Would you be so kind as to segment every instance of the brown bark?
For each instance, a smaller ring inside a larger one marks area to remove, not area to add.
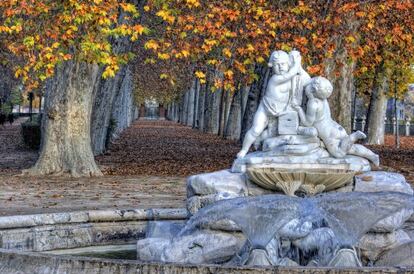
[[[165,113],[166,111],[163,104],[160,104],[159,107],[159,118],[160,120],[164,120],[166,116]]]
[[[228,116],[225,133],[225,137],[232,140],[240,140],[241,130],[241,125],[242,111],[243,113],[242,106],[243,104],[242,99],[242,95],[244,88],[240,88],[242,89],[236,90],[236,91],[232,97],[232,99]]]
[[[256,66],[255,73],[259,76],[258,80],[253,83],[249,91],[246,105],[245,110],[243,116],[242,127],[241,138],[243,139],[246,133],[250,128],[252,126],[254,115],[259,105],[260,101],[266,90],[270,73],[270,69],[266,67],[262,66]]]
[[[142,119],[145,117],[145,105],[143,104],[141,104],[139,108],[139,118]]]
[[[352,130],[352,93],[354,89],[353,80],[354,82],[353,74],[355,67],[355,62],[347,62],[347,52],[344,50],[339,50],[339,52],[335,54],[333,59],[327,60],[327,65],[326,72],[333,85],[334,89],[332,94],[329,99],[329,102],[333,119],[343,126],[349,134]],[[337,70],[339,70],[339,75],[335,75]],[[337,69],[338,63],[340,67]]]
[[[225,128],[225,126],[227,122],[227,105],[228,97],[231,96],[228,91],[223,91],[218,101],[219,107],[219,120],[218,124],[219,124],[218,132],[219,136],[225,137],[224,136]]]
[[[193,120],[192,127],[194,128],[198,128],[199,126],[199,112],[200,88],[199,80],[195,79],[195,88],[194,103],[193,116]]]
[[[206,102],[206,94],[207,90],[206,89],[206,85],[202,85],[200,84],[199,94],[198,111],[198,115],[197,119],[198,128],[200,131],[204,131],[205,124],[204,122],[205,112],[206,106],[205,108]]]
[[[42,122],[43,128],[41,151],[38,160],[34,166],[27,170],[23,171],[23,174],[30,175],[56,175],[69,174],[73,176],[100,176],[102,174],[95,162],[91,146],[91,114],[92,110],[95,86],[99,77],[99,70],[97,66],[83,63],[67,62],[59,67],[56,71],[56,76],[49,82],[45,97],[45,110]]]
[[[366,129],[367,135],[367,144],[371,144],[380,145],[384,144],[385,125],[384,122],[386,114],[387,98],[386,94],[388,87],[388,78],[382,75],[380,80],[375,82],[375,86],[372,91],[368,113]]]

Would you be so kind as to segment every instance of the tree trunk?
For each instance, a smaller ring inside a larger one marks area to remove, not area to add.
[[[368,113],[366,131],[368,136],[367,140],[367,144],[380,145],[384,144],[385,125],[384,122],[386,114],[387,99],[386,92],[388,88],[388,81],[387,77],[382,77],[381,81],[377,82],[377,83],[372,92]]]
[[[187,113],[186,125],[188,126],[192,126],[193,125],[194,113],[195,95],[196,83],[194,80],[193,82],[190,89],[188,93]]]
[[[343,126],[349,134],[352,130],[352,93],[354,89],[353,80],[353,72],[355,68],[355,62],[349,63],[347,59],[347,53],[344,49],[340,49],[339,53],[335,54],[334,58],[327,60],[326,73],[328,77],[332,82],[333,86],[333,92],[329,99],[329,103],[333,119]],[[336,71],[336,67],[339,62],[342,65],[339,69],[339,76],[335,75]]]
[[[210,133],[212,132],[211,122],[212,116],[212,106],[213,98],[212,98],[214,94],[210,91],[209,86],[209,82],[207,81],[205,85],[204,102],[204,112],[203,116],[204,120],[203,125],[203,132]]]
[[[228,116],[228,120],[226,125],[225,136],[227,139],[236,140],[240,140],[241,130],[242,105],[242,98],[243,88],[240,89],[235,91],[235,93],[232,97],[231,105],[230,106],[230,111]]]
[[[219,107],[219,121],[218,123],[219,127],[218,132],[219,136],[224,137],[225,132],[225,128],[227,121],[227,101],[229,96],[229,91],[222,91],[221,95],[218,101]]]
[[[222,93],[225,92],[221,89],[216,91],[213,93],[211,90],[207,91],[213,95],[210,97],[211,101],[211,109],[210,116],[211,114],[210,123],[211,123],[210,128],[210,132],[214,134],[219,134],[219,130],[220,124],[219,126],[220,120],[220,108]]]
[[[195,81],[195,92],[194,101],[193,118],[193,122],[192,127],[195,128],[199,128],[199,113],[200,91],[200,85],[198,80],[196,78]]]
[[[254,116],[257,109],[259,105],[260,101],[266,90],[271,70],[264,66],[256,66],[255,73],[260,77],[252,85],[249,91],[246,105],[243,117],[242,126],[242,130],[241,134],[242,138],[243,138],[252,125]]]
[[[205,125],[204,120],[206,108],[206,85],[201,85],[200,83],[199,97],[199,101],[198,106],[199,104],[198,115],[198,127],[200,131],[204,132]]]
[[[180,104],[179,102],[175,102],[174,105],[174,121],[177,123],[179,123],[180,111]]]
[[[135,104],[133,96],[133,83],[132,74],[130,70],[126,68],[119,88],[113,103],[111,111],[112,128],[110,128],[108,141],[112,141],[118,138],[123,131],[130,126],[133,120],[134,112],[135,108]]]
[[[45,107],[42,124],[43,128],[41,151],[39,158],[34,166],[27,170],[23,171],[24,174],[33,175],[60,175],[68,173],[73,176],[100,176],[102,174],[95,162],[91,144],[90,125],[95,86],[99,78],[99,70],[97,66],[83,63],[68,62],[56,69],[56,75],[50,82],[45,95]]]

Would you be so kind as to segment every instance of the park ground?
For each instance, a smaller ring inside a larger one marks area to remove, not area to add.
[[[38,157],[37,152],[26,148],[22,143],[20,135],[20,120],[13,124],[0,127],[0,216],[23,214],[113,208],[151,208],[184,207],[186,198],[185,187],[186,177],[195,174],[229,168],[240,146],[237,142],[226,140],[211,134],[206,134],[169,121],[136,121],[131,127],[124,131],[118,139],[112,143],[105,154],[96,157],[97,162],[103,171],[104,177],[95,178],[35,177],[19,177],[22,170],[33,165]],[[400,172],[405,176],[410,183],[414,184],[414,137],[401,137],[401,149],[394,148],[394,136],[386,136],[386,144],[382,146],[371,146],[381,156],[381,169]]]

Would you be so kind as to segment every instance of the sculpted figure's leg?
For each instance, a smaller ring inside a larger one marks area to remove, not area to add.
[[[351,148],[349,152],[349,154],[350,154],[362,157],[367,159],[370,161],[377,167],[379,166],[379,156],[367,148],[362,145],[356,144],[354,144]]]
[[[332,139],[328,140],[323,140],[324,144],[325,144],[326,148],[331,155],[336,158],[342,158],[346,156],[347,153],[348,152],[341,149],[341,144],[343,140],[335,139]]]
[[[357,132],[354,132],[348,136],[345,137],[341,139],[340,148],[342,150],[346,152],[350,151],[351,148],[354,144],[356,142],[359,140],[365,139],[366,137],[366,136],[363,132],[359,131],[355,131]]]
[[[359,131],[356,131],[350,134],[349,136],[352,142],[355,143],[356,141],[365,139],[367,137],[363,132],[358,130]]]
[[[252,126],[246,134],[244,138],[244,139],[241,151],[237,154],[238,159],[239,158],[243,158],[247,153],[250,147],[255,141],[267,126],[268,122],[268,119],[267,114],[262,104],[260,104],[258,109],[256,112],[254,117]]]

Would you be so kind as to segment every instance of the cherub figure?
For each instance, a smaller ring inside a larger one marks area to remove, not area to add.
[[[265,130],[269,124],[270,118],[274,117],[278,117],[288,110],[293,110],[291,107],[290,101],[294,99],[298,100],[301,104],[303,90],[302,87],[306,85],[310,80],[310,77],[306,71],[304,71],[301,65],[301,56],[299,52],[294,50],[287,54],[286,52],[278,50],[273,52],[270,58],[269,67],[271,67],[274,73],[271,77],[267,86],[265,94],[255,114],[252,125],[246,134],[243,143],[242,148],[237,155],[238,158],[243,158],[248,152],[251,146]],[[298,94],[294,94],[294,88],[298,88]],[[294,87],[294,82],[298,82],[296,87]],[[294,81],[296,77],[298,81]]]
[[[379,156],[363,146],[355,143],[358,140],[367,138],[366,136],[362,131],[357,131],[349,135],[346,133],[345,129],[331,118],[331,111],[327,100],[332,93],[333,87],[329,80],[323,77],[314,77],[306,88],[305,93],[308,99],[306,114],[300,106],[294,102],[292,102],[292,106],[298,113],[302,124],[307,127],[312,127],[316,128],[319,137],[324,143],[329,153],[336,158],[342,158],[349,154],[359,156],[367,159],[372,162],[375,166],[379,166]]]

